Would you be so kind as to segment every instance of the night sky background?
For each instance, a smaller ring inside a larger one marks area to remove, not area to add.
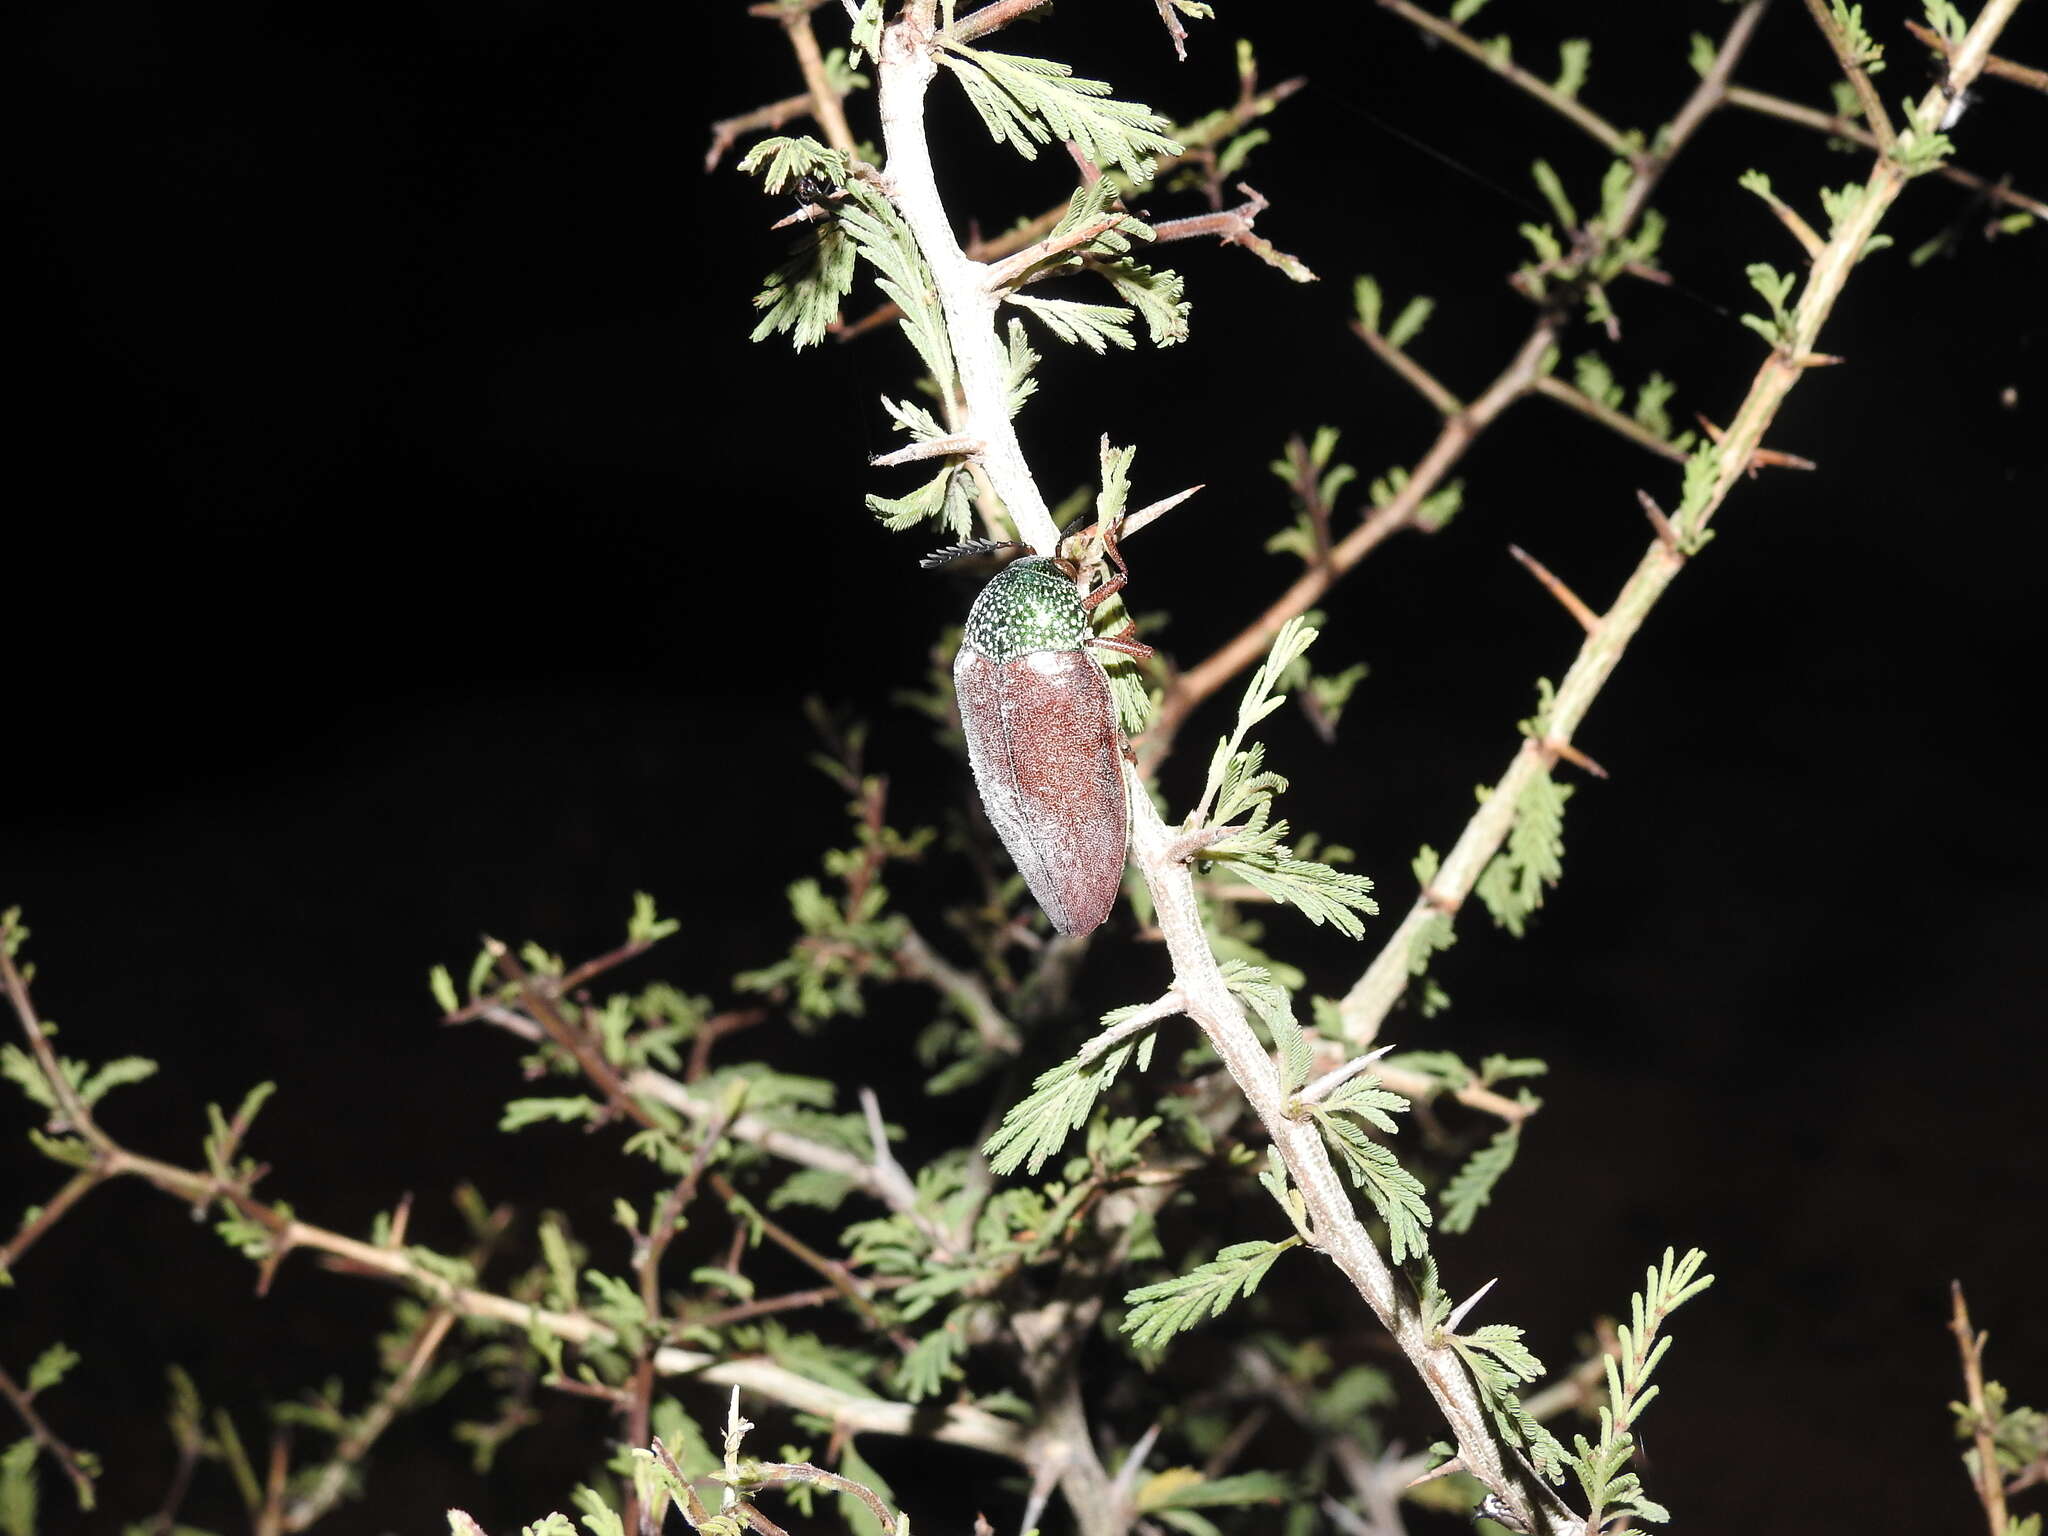
[[[520,1080],[512,1041],[436,1026],[427,967],[465,964],[485,930],[582,957],[618,942],[633,890],[653,891],[684,931],[621,981],[666,976],[717,999],[788,944],[783,888],[844,833],[842,795],[807,766],[806,694],[870,719],[899,824],[938,820],[968,787],[923,720],[892,702],[972,588],[914,563],[940,537],[881,533],[860,498],[913,483],[862,461],[896,444],[876,398],[908,390],[912,355],[894,331],[805,355],[747,342],[757,281],[782,258],[781,201],[701,162],[709,123],[799,88],[779,33],[733,1],[650,10],[531,0],[425,0],[398,18],[356,8],[77,0],[9,18],[14,377],[0,596],[9,651],[0,798],[0,904],[26,907],[41,1004],[75,1054],[157,1056],[161,1077],[109,1100],[106,1122],[135,1148],[196,1163],[206,1103],[280,1083],[252,1146],[302,1216],[353,1232],[412,1189],[420,1239],[456,1247],[455,1182],[601,1230],[620,1166],[610,1136],[494,1131]],[[2041,1307],[2043,923],[2037,672],[2048,500],[2048,265],[2041,231],[1985,244],[1965,191],[1931,179],[1912,188],[1822,339],[1850,363],[1806,378],[1771,437],[1822,466],[1745,484],[1625,660],[1578,739],[1615,774],[1572,801],[1564,884],[1520,943],[1471,912],[1437,972],[1456,1007],[1388,1024],[1402,1045],[1543,1055],[1554,1065],[1521,1160],[1473,1235],[1440,1245],[1453,1290],[1502,1274],[1485,1319],[1520,1322],[1554,1366],[1665,1245],[1706,1247],[1721,1283],[1680,1317],[1648,1435],[1650,1491],[1694,1529],[1974,1528],[1945,1406],[1959,1386],[1945,1287],[1964,1279],[1999,1378],[2048,1399],[2048,1316]],[[1527,163],[1546,155],[1586,205],[1605,158],[1537,105],[1371,6],[1229,7],[1177,67],[1148,4],[1104,1],[1016,31],[1001,46],[1060,57],[1183,119],[1232,96],[1231,29],[1254,36],[1268,80],[1308,73],[1245,175],[1273,204],[1259,230],[1326,279],[1296,288],[1239,250],[1174,247],[1196,308],[1187,345],[1100,360],[1050,344],[1024,441],[1053,497],[1093,477],[1097,435],[1138,445],[1136,500],[1209,487],[1132,549],[1134,602],[1183,661],[1208,654],[1293,574],[1259,547],[1290,515],[1266,464],[1290,433],[1333,423],[1366,478],[1423,451],[1434,416],[1346,332],[1352,276],[1440,302],[1415,352],[1455,389],[1476,394],[1526,332],[1517,223],[1545,218]],[[1338,589],[1318,662],[1372,667],[1330,748],[1289,711],[1269,735],[1294,822],[1349,845],[1398,915],[1418,843],[1449,844],[1577,631],[1504,551],[1517,541],[1600,605],[1642,552],[1638,485],[1674,503],[1676,470],[1540,399],[1516,406],[1465,463],[1466,509],[1444,534],[1393,540]],[[46,1475],[47,1531],[111,1531],[154,1510],[170,1466],[161,1371],[177,1359],[260,1440],[259,1405],[339,1374],[360,1394],[389,1294],[294,1258],[260,1303],[249,1264],[139,1184],[102,1190],[29,1255],[0,1306],[0,1359],[14,1372],[57,1337],[87,1360],[44,1405],[58,1431],[108,1457],[103,1518],[81,1521]],[[1623,350],[1587,333],[1631,384],[1655,367],[1680,383],[1674,411],[1727,417],[1759,359],[1742,265],[1799,253],[1735,176],[1753,164],[1817,220],[1815,189],[1865,171],[1799,127],[1721,113],[1663,185],[1673,287],[1622,286]],[[396,1431],[332,1531],[433,1531],[452,1502],[501,1530],[562,1504],[605,1428],[591,1405],[559,1400],[486,1487],[445,1433],[473,1396]],[[1595,31],[1589,103],[1623,125],[1661,122],[1690,88],[1686,34],[1726,24],[1721,4],[1561,8],[1499,2],[1480,20],[1547,71],[1559,36]],[[923,1112],[909,1046],[932,1005],[905,987],[815,1038],[769,1025],[748,1053],[880,1090],[917,1156],[971,1136],[978,1103]],[[986,230],[1064,195],[1058,156],[1022,168],[942,89],[940,167]],[[1955,132],[1963,164],[2048,194],[2048,100],[1993,81]],[[927,1490],[920,1529],[1016,1512],[982,1460],[867,1440],[878,1467]],[[1124,912],[1101,935],[1056,1058],[1102,1007],[1156,995],[1165,973]],[[1738,79],[1820,104],[1832,63],[1800,6],[1772,13]],[[1335,995],[1373,952],[1279,913],[1268,937]],[[0,1179],[14,1210],[54,1190],[17,1100]],[[1888,103],[1928,82],[1895,0],[1876,0]],[[1236,687],[1195,722],[1165,777],[1183,808]],[[895,877],[932,934],[952,865]],[[197,1525],[244,1529],[217,1469],[185,1510]],[[2032,5],[2001,51],[2048,63],[2048,7]],[[1904,252],[1958,219],[1971,237],[1919,272]],[[1273,1279],[1337,1303],[1334,1277],[1302,1261]],[[1148,201],[1153,218],[1203,211],[1191,194]]]

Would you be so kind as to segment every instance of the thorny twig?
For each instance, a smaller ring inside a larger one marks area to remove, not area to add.
[[[1999,1472],[1994,1435],[1994,1421],[1986,1403],[1982,1356],[1986,1335],[1973,1330],[1961,1281],[1951,1281],[1952,1313],[1950,1329],[1956,1339],[1965,1382],[1967,1406],[1976,1455],[1974,1469],[1975,1491],[1986,1518],[1990,1536],[2007,1536],[2008,1524],[2005,1489]]]
[[[1387,1013],[1407,988],[1414,947],[1439,916],[1453,916],[1512,827],[1521,795],[1570,740],[1647,614],[1684,564],[1684,553],[1660,533],[1584,644],[1556,692],[1544,738],[1529,738],[1464,830],[1424,891],[1340,1006],[1346,1038],[1359,1047],[1370,1043]],[[1717,440],[1719,451],[1711,487],[1681,532],[1684,540],[1696,542],[1733,487],[1760,459],[1762,437],[1816,350],[1817,337],[1869,237],[1908,181],[1896,160],[1881,156],[1871,171],[1862,200],[1841,221],[1807,275],[1783,345],[1769,353],[1729,425]],[[1954,57],[1953,81],[1966,86],[2019,0],[1990,0]],[[1938,87],[1919,106],[1923,114],[1939,115],[1942,92]]]

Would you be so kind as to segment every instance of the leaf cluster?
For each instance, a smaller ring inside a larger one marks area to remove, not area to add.
[[[1255,672],[1241,704],[1233,733],[1221,741],[1212,756],[1201,802],[1185,824],[1189,831],[1207,826],[1226,830],[1200,852],[1203,862],[1219,864],[1275,900],[1295,907],[1318,926],[1326,921],[1354,940],[1364,934],[1359,914],[1376,915],[1378,908],[1370,897],[1371,881],[1362,876],[1342,873],[1321,862],[1298,858],[1287,844],[1288,822],[1271,820],[1273,798],[1286,787],[1286,779],[1263,769],[1263,745],[1243,745],[1251,729],[1286,702],[1286,695],[1274,692],[1283,677],[1314,641],[1318,633],[1297,616],[1282,627],[1265,662]]]

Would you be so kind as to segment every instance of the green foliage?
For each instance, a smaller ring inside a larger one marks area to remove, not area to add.
[[[30,1396],[59,1384],[68,1373],[81,1359],[79,1354],[60,1342],[48,1347],[32,1364],[27,1374],[25,1389]]]
[[[1102,1017],[1103,1034],[1066,1062],[1039,1075],[1029,1096],[1009,1110],[996,1132],[984,1144],[982,1150],[996,1174],[1007,1174],[1024,1164],[1034,1176],[1073,1131],[1084,1124],[1095,1103],[1143,1044],[1146,1048],[1140,1071],[1148,1063],[1152,1036],[1148,1033],[1141,1039],[1119,1028],[1143,1009],[1135,1007],[1110,1011]]]
[[[1132,1309],[1121,1326],[1137,1348],[1144,1350],[1160,1349],[1175,1336],[1219,1315],[1238,1299],[1252,1294],[1279,1255],[1300,1243],[1297,1236],[1276,1242],[1256,1241],[1231,1245],[1219,1251],[1215,1258],[1176,1278],[1132,1290],[1123,1298]]]
[[[1480,1209],[1491,1201],[1494,1188],[1513,1162],[1519,1145],[1520,1124],[1510,1124],[1492,1137],[1486,1145],[1475,1152],[1444,1187],[1440,1197],[1441,1231],[1457,1234],[1469,1231]]]
[[[1875,42],[1864,25],[1861,4],[1848,4],[1843,0],[1830,0],[1830,11],[1845,48],[1847,64],[1863,69],[1865,73],[1875,75],[1884,69],[1883,48]]]
[[[1211,1479],[1194,1467],[1174,1467],[1151,1476],[1140,1486],[1134,1503],[1140,1512],[1159,1516],[1175,1529],[1190,1532],[1215,1531],[1215,1527],[1207,1521],[1192,1525],[1166,1518],[1171,1512],[1207,1508],[1281,1504],[1300,1495],[1292,1480],[1274,1472],[1252,1472]]]
[[[1989,1431],[1995,1464],[2001,1478],[2009,1482],[2031,1473],[2036,1480],[2048,1471],[2048,1413],[2012,1403],[2008,1389],[1998,1380],[1986,1380],[1983,1385],[1983,1410],[1981,1414],[1967,1402],[1951,1402],[1949,1408],[1955,1419],[1955,1435],[1969,1444],[1962,1457],[1973,1482],[1979,1477],[1979,1456],[1975,1440],[1980,1427]]]
[[[1497,924],[1519,938],[1525,934],[1528,918],[1542,906],[1545,887],[1555,885],[1562,873],[1562,825],[1565,806],[1574,788],[1558,783],[1548,769],[1540,769],[1520,794],[1506,840],[1475,882],[1474,889]]]
[[[1271,1044],[1281,1061],[1281,1091],[1290,1095],[1306,1084],[1312,1070],[1313,1059],[1307,1036],[1295,1020],[1287,990],[1271,982],[1269,970],[1232,959],[1223,963],[1222,972],[1232,992],[1248,1005],[1264,1026]]]
[[[1460,510],[1462,503],[1462,480],[1450,480],[1421,500],[1412,513],[1412,521],[1417,528],[1425,532],[1439,532]],[[1369,487],[1370,500],[1375,508],[1384,508],[1404,491],[1410,480],[1408,469],[1396,466],[1374,480]]]
[[[0,1532],[7,1536],[36,1536],[39,1498],[35,1467],[39,1446],[34,1436],[25,1436],[8,1445],[0,1454]]]
[[[1070,140],[1088,161],[1106,168],[1113,165],[1140,183],[1152,179],[1152,155],[1180,155],[1183,147],[1165,134],[1171,123],[1144,105],[1110,99],[1107,83],[1073,76],[1070,66],[1055,61],[977,49],[941,37],[938,59],[952,71],[997,143],[1008,143],[1027,160],[1036,158],[1038,145]]]
[[[1576,98],[1588,75],[1592,46],[1590,40],[1582,38],[1571,38],[1560,42],[1560,74],[1552,84],[1555,91],[1567,100]]]
[[[10,1443],[0,1454],[0,1536],[36,1536],[39,1496],[36,1465],[41,1446],[34,1435]],[[31,1364],[19,1386],[27,1401],[58,1386],[82,1357],[60,1342],[47,1347]],[[71,1465],[83,1478],[73,1480],[78,1510],[91,1511],[96,1505],[94,1481],[103,1470],[97,1453],[74,1447],[70,1451]]]
[[[1597,402],[1612,409],[1619,409],[1625,401],[1627,391],[1615,380],[1610,368],[1597,352],[1589,352],[1580,356],[1575,363],[1575,384],[1580,391]]]
[[[1268,656],[1249,683],[1232,736],[1221,741],[1212,757],[1201,803],[1186,825],[1191,829],[1205,825],[1232,829],[1201,851],[1202,861],[1225,864],[1233,873],[1277,901],[1294,906],[1317,925],[1327,921],[1351,938],[1363,937],[1363,926],[1358,914],[1375,915],[1378,909],[1368,894],[1372,883],[1363,876],[1340,873],[1324,863],[1296,858],[1286,842],[1287,822],[1270,822],[1273,797],[1287,784],[1279,775],[1262,771],[1263,747],[1242,748],[1250,729],[1285,703],[1286,696],[1273,692],[1283,676],[1315,640],[1317,632],[1297,617],[1282,627]]]
[[[1718,52],[1713,40],[1702,33],[1693,32],[1689,40],[1689,62],[1696,74],[1703,78],[1710,72]]]
[[[1128,259],[1096,263],[1093,268],[1144,321],[1151,344],[1163,348],[1188,338],[1190,306],[1184,296],[1184,282],[1177,270],[1152,268]]]
[[[964,1374],[957,1361],[966,1349],[964,1326],[967,1308],[956,1311],[945,1323],[922,1336],[896,1366],[893,1377],[896,1389],[908,1402],[916,1403],[939,1394],[947,1382],[961,1379]]]
[[[1319,1102],[1302,1106],[1303,1111],[1315,1120],[1326,1141],[1337,1152],[1349,1172],[1354,1186],[1364,1190],[1386,1227],[1391,1260],[1398,1265],[1427,1251],[1425,1230],[1432,1218],[1422,1185],[1371,1132],[1393,1135],[1399,1129],[1391,1116],[1410,1107],[1407,1098],[1380,1087],[1378,1078],[1368,1071],[1344,1083]]]
[[[1664,1321],[1674,1309],[1713,1284],[1714,1276],[1700,1274],[1706,1255],[1695,1248],[1676,1261],[1672,1249],[1666,1249],[1661,1264],[1648,1269],[1644,1290],[1631,1297],[1631,1323],[1617,1329],[1617,1354],[1605,1357],[1607,1400],[1599,1410],[1601,1431],[1597,1441],[1589,1443],[1584,1435],[1574,1435],[1574,1449],[1565,1458],[1578,1480],[1589,1506],[1588,1529],[1597,1529],[1619,1514],[1650,1521],[1667,1521],[1669,1513],[1642,1494],[1637,1474],[1628,1469],[1636,1452],[1634,1426],[1660,1389],[1647,1382],[1669,1346],[1669,1337],[1657,1337]]]
[[[96,1105],[113,1088],[147,1080],[157,1071],[157,1062],[139,1057],[115,1058],[94,1069],[88,1062],[60,1056],[59,1067],[67,1084],[89,1108]],[[0,1075],[15,1083],[32,1104],[54,1112],[60,1107],[36,1060],[27,1052],[10,1043],[0,1045]],[[55,1025],[44,1023],[45,1034],[56,1034]]]
[[[1417,296],[1409,300],[1386,333],[1385,339],[1390,347],[1397,349],[1405,348],[1422,330],[1434,310],[1435,301],[1427,296]]]
[[[1100,356],[1110,344],[1124,350],[1134,349],[1136,342],[1128,327],[1135,314],[1131,309],[1060,299],[1044,299],[1013,293],[1007,296],[1007,302],[1017,305],[1044,324],[1056,337],[1071,344],[1079,343]]]
[[[1080,342],[1100,354],[1106,343],[1128,349],[1134,344],[1127,326],[1133,318],[1142,318],[1152,344],[1165,347],[1187,339],[1189,308],[1179,272],[1148,267],[1130,258],[1133,240],[1152,240],[1152,229],[1117,206],[1117,185],[1106,176],[1076,188],[1067,210],[1048,236],[1049,244],[1110,218],[1116,222],[1083,242],[1033,264],[1017,280],[1085,269],[1104,279],[1128,308],[1026,298],[1013,290],[1005,298],[1026,307],[1066,342]]]
[[[1578,228],[1579,218],[1565,191],[1561,179],[1547,161],[1539,159],[1532,163],[1532,176],[1562,228],[1569,230]]]
[[[1538,1378],[1543,1369],[1541,1361],[1521,1342],[1524,1330],[1511,1325],[1499,1324],[1483,1326],[1468,1334],[1449,1334],[1445,1337],[1465,1363],[1502,1438],[1524,1450],[1539,1473],[1554,1482],[1561,1482],[1568,1456],[1552,1434],[1524,1408],[1518,1396],[1519,1387]]]
[[[1671,421],[1666,407],[1677,386],[1653,370],[1639,387],[1633,417],[1638,423],[1666,441],[1675,441],[1680,448],[1690,447],[1694,434],[1688,431],[1674,438]]]
[[[750,336],[755,341],[786,333],[799,350],[820,343],[837,317],[842,302],[852,290],[858,247],[849,230],[830,212],[819,210],[782,266],[768,278],[753,304],[765,313]],[[808,138],[769,139],[756,146],[739,164],[743,172],[761,171],[765,192],[782,193],[801,176],[816,176],[838,185],[847,173],[845,157]]]
[[[1923,9],[1927,25],[1951,47],[1957,46],[1963,41],[1968,29],[1967,20],[1951,0],[1923,0]]]
[[[509,1101],[500,1117],[499,1130],[513,1132],[541,1122],[575,1123],[595,1118],[601,1108],[596,1101],[584,1095],[550,1098],[525,1098]]]
[[[1771,309],[1769,320],[1749,314],[1740,315],[1742,323],[1755,331],[1774,347],[1788,346],[1792,339],[1792,320],[1784,304],[1798,280],[1795,273],[1780,273],[1767,263],[1752,263],[1745,269],[1750,283]]]

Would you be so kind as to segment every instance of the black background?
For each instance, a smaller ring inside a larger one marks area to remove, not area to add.
[[[281,1083],[255,1139],[272,1194],[345,1231],[414,1189],[421,1238],[453,1245],[452,1183],[602,1225],[619,1166],[607,1138],[493,1130],[519,1079],[508,1041],[436,1028],[424,974],[493,931],[581,956],[612,944],[635,888],[684,921],[654,973],[716,996],[787,943],[782,891],[842,829],[840,794],[804,766],[806,693],[871,717],[901,824],[938,818],[966,787],[916,718],[890,703],[971,589],[915,568],[930,535],[882,535],[859,497],[909,484],[861,463],[893,444],[876,396],[906,391],[910,353],[893,333],[804,356],[745,340],[784,204],[700,163],[708,122],[798,88],[777,31],[731,4],[651,9],[435,0],[395,17],[331,7],[89,0],[12,19],[15,409],[0,586],[8,640],[0,900],[27,908],[43,1006],[79,1055],[152,1054],[162,1076],[109,1101],[108,1124],[141,1150],[196,1161],[206,1102]],[[1439,971],[1457,1006],[1435,1024],[1397,1015],[1393,1039],[1548,1056],[1547,1104],[1497,1207],[1443,1255],[1453,1287],[1505,1276],[1487,1307],[1558,1364],[1666,1243],[1707,1247],[1721,1283],[1683,1316],[1649,1435],[1651,1489],[1695,1528],[1966,1527],[1975,1517],[1950,1437],[1946,1282],[1960,1275],[2020,1396],[2048,1394],[2039,1287],[2041,973],[2036,661],[2048,480],[2042,234],[2000,240],[1909,271],[1903,251],[1971,210],[1957,187],[1916,184],[1822,339],[1850,363],[1805,379],[1772,436],[1822,465],[1745,484],[1627,658],[1579,739],[1616,773],[1572,802],[1566,882],[1521,944],[1472,918]],[[1331,422],[1368,477],[1420,454],[1432,419],[1344,330],[1354,273],[1441,303],[1416,353],[1473,394],[1525,333],[1516,223],[1545,217],[1526,164],[1547,155],[1585,205],[1605,161],[1541,108],[1372,7],[1230,8],[1272,78],[1310,74],[1246,175],[1275,204],[1259,228],[1326,278],[1297,288],[1236,250],[1183,246],[1195,337],[1181,349],[1098,360],[1051,347],[1025,444],[1054,496],[1092,475],[1097,434],[1136,445],[1139,501],[1202,480],[1208,490],[1133,549],[1137,607],[1171,612],[1160,642],[1191,660],[1232,632],[1290,573],[1258,546],[1288,513],[1266,464],[1289,432]],[[1467,508],[1445,534],[1389,544],[1342,586],[1318,656],[1372,665],[1333,750],[1288,715],[1272,734],[1295,820],[1348,844],[1398,913],[1417,843],[1447,844],[1576,634],[1502,547],[1521,542],[1597,603],[1618,587],[1646,538],[1633,489],[1676,500],[1672,470],[1538,400],[1515,408],[1464,466]],[[384,1295],[295,1258],[260,1304],[247,1265],[161,1196],[105,1189],[30,1254],[0,1309],[0,1356],[14,1372],[54,1337],[87,1360],[45,1407],[60,1431],[109,1458],[102,1523],[77,1522],[48,1478],[49,1530],[110,1530],[153,1509],[166,1470],[161,1363],[178,1359],[259,1438],[257,1406],[339,1373],[360,1392]],[[1803,129],[1726,113],[1710,121],[1661,190],[1674,288],[1623,287],[1624,352],[1589,334],[1630,382],[1661,368],[1685,411],[1727,415],[1758,361],[1742,265],[1798,252],[1734,176],[1753,164],[1818,219],[1814,187],[1862,175]],[[503,1529],[561,1503],[604,1425],[560,1401],[486,1488],[435,1427],[398,1432],[333,1530],[434,1530],[451,1502]],[[1690,88],[1685,35],[1725,24],[1723,5],[1618,6],[1562,19],[1502,0],[1484,16],[1541,72],[1560,34],[1596,31],[1589,102],[1622,124],[1660,122]],[[1198,26],[1192,62],[1176,68],[1146,4],[1074,6],[1004,45],[1059,56],[1182,118],[1231,95],[1230,31]],[[778,1027],[756,1039],[781,1062],[877,1085],[924,1152],[971,1133],[971,1105],[921,1121],[908,1046],[930,1003],[884,990],[867,1016],[807,1042]],[[1020,171],[953,98],[934,117],[957,210],[992,229],[1063,194],[1056,156]],[[1955,132],[1965,164],[2048,191],[2048,103],[1994,82]],[[979,1462],[867,1444],[937,1530],[1016,1507]],[[1819,102],[1830,62],[1799,6],[1777,6],[1739,78]],[[1094,950],[1086,1002],[1152,996],[1162,969],[1119,918]],[[1368,953],[1280,915],[1275,947],[1340,992]],[[1886,100],[1925,88],[1922,62],[1882,0]],[[17,1208],[54,1186],[14,1136],[5,1178]],[[217,1473],[187,1516],[238,1529]],[[2048,27],[2026,14],[2005,51],[2040,63]],[[1324,1294],[1306,1262],[1273,1281]],[[1183,799],[1203,752],[1168,767]]]

